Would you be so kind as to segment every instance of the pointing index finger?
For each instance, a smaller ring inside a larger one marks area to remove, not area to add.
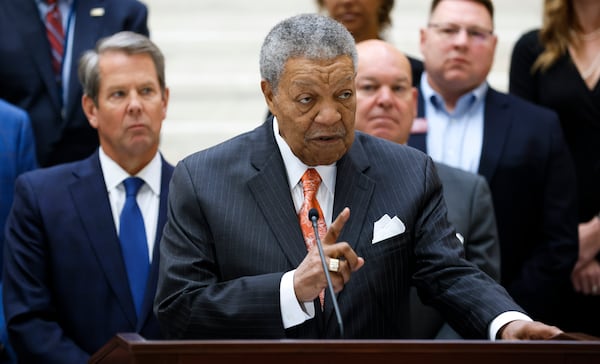
[[[350,216],[350,209],[347,207],[345,207],[333,222],[329,228],[324,238],[323,243],[327,245],[331,245],[336,243],[339,236],[345,224],[348,220]]]

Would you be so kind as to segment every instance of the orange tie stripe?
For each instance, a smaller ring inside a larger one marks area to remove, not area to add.
[[[321,239],[325,236],[327,230],[323,214],[317,199],[316,196],[319,186],[321,182],[321,178],[317,171],[313,168],[308,168],[301,179],[304,195],[304,200],[298,215],[307,250],[309,251],[316,245],[316,239],[312,223],[308,217],[308,213],[313,207],[319,212],[319,218],[317,222],[318,232]],[[322,290],[319,295],[322,309],[324,306],[324,290]]]

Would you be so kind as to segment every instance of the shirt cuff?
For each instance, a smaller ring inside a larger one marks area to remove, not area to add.
[[[314,317],[315,314],[314,301],[299,303],[296,297],[293,282],[295,269],[284,274],[280,282],[280,300],[281,314],[284,328],[287,329],[298,325]]]
[[[507,311],[497,316],[491,323],[489,327],[489,337],[491,341],[496,341],[498,332],[502,327],[510,322],[518,320],[522,320],[532,322],[533,320],[528,316],[520,312],[514,311]]]

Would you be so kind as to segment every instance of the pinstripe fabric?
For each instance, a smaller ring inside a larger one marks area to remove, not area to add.
[[[187,157],[176,168],[171,184],[169,215],[161,243],[161,259],[155,309],[166,335],[171,338],[338,338],[337,324],[331,305],[325,302],[325,311],[316,310],[316,317],[292,329],[283,330],[279,301],[279,282],[284,273],[297,267],[306,254],[301,231],[295,212],[282,160],[273,138],[271,121],[257,129],[214,147]],[[411,314],[408,307],[409,287],[414,284],[424,299],[440,310],[463,336],[473,338],[485,338],[488,323],[500,312],[520,309],[499,285],[461,258],[462,248],[448,223],[439,180],[430,159],[416,150],[357,133],[353,147],[338,161],[334,208],[334,217],[347,205],[351,211],[350,218],[340,235],[339,241],[347,241],[365,260],[365,266],[354,275],[337,297],[345,324],[345,338],[411,338],[405,324]],[[407,227],[407,232],[372,245],[373,223],[386,214],[400,217]]]

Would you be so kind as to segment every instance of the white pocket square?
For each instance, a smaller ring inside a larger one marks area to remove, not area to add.
[[[372,244],[375,244],[379,242],[387,239],[394,236],[401,234],[405,231],[405,226],[403,222],[396,216],[391,218],[386,214],[379,219],[374,225]]]

